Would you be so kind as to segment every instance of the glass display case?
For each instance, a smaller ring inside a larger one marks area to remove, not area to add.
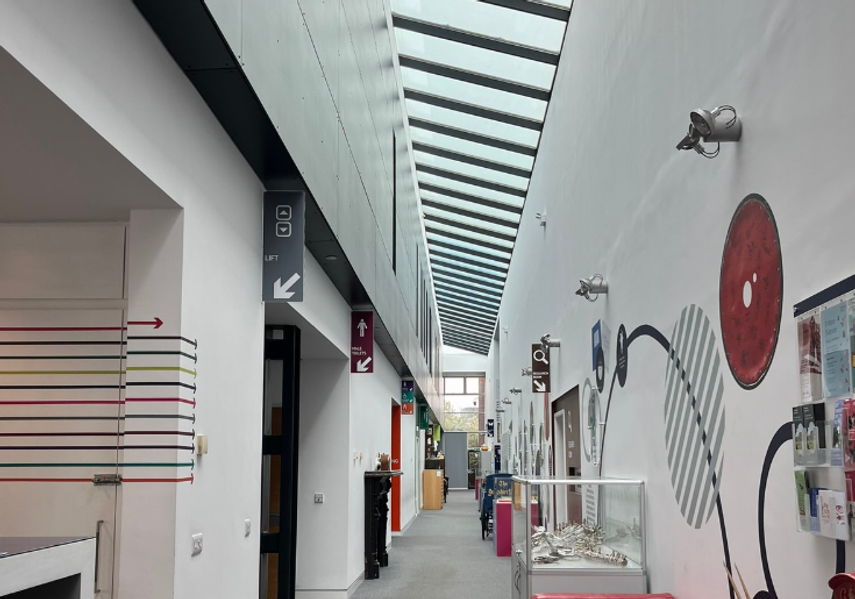
[[[512,554],[512,599],[527,599],[536,593],[645,593],[647,589],[645,561],[644,481],[606,478],[574,478],[556,479],[513,476]]]

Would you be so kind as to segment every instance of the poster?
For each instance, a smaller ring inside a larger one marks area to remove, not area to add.
[[[840,302],[824,309],[821,314],[821,332],[822,340],[824,397],[837,397],[850,394],[852,369],[850,349],[848,303]]]
[[[802,402],[809,402],[818,400],[822,398],[822,363],[821,336],[817,313],[813,312],[805,315],[798,320],[797,327],[799,337],[801,398]]]

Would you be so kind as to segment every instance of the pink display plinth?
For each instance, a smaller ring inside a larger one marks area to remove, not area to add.
[[[512,544],[511,540],[512,530],[511,532],[512,504],[511,499],[500,499],[494,502],[493,514],[494,518],[494,526],[493,535],[495,552],[497,557],[510,557]]]

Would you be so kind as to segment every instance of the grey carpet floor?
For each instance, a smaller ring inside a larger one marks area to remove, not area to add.
[[[511,593],[510,559],[495,557],[491,536],[481,541],[481,527],[473,491],[450,491],[444,509],[436,511],[422,511],[403,536],[393,538],[389,552],[389,566],[380,569],[380,579],[363,581],[351,599],[510,599]]]

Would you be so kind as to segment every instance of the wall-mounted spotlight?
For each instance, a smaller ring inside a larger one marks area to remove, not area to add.
[[[540,342],[544,352],[549,348],[556,348],[560,347],[560,339],[552,339],[550,334],[545,334],[540,338]]]
[[[506,397],[502,399],[502,403],[505,404],[510,404],[513,402],[508,398]]]
[[[521,369],[521,376],[532,376],[532,368],[530,367],[525,367]]]
[[[595,302],[598,298],[600,294],[608,294],[608,283],[601,274],[596,274],[586,279],[580,279],[580,287],[575,293],[591,302]]]
[[[732,106],[728,105],[723,105],[715,108],[711,111],[697,109],[690,112],[690,123],[687,135],[676,146],[677,150],[693,150],[707,158],[714,158],[719,154],[721,142],[737,142],[741,139],[742,125],[741,120]],[[716,149],[710,152],[700,144],[701,138],[704,142],[717,143]],[[730,118],[719,118],[723,113],[730,113]]]
[[[498,413],[503,413],[506,411],[502,408],[497,408],[495,411]]]
[[[534,215],[539,222],[540,226],[545,227],[547,223],[547,215],[545,211],[543,212],[538,212]]]
[[[523,389],[514,387],[514,388],[509,389],[509,393],[516,395],[518,395],[522,393],[522,390]]]

